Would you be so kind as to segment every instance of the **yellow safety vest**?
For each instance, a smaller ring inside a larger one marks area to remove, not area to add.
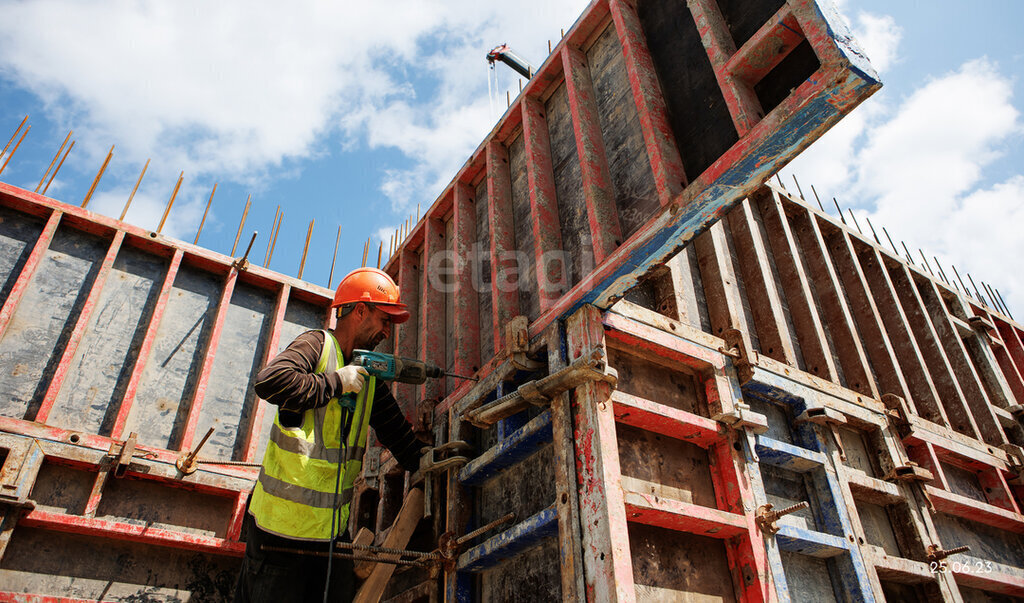
[[[338,465],[342,452],[340,437],[343,405],[335,397],[327,405],[303,412],[302,425],[294,428],[282,427],[276,414],[249,510],[260,529],[288,538],[316,541],[328,541],[344,531],[347,523],[354,482],[360,472],[375,389],[375,377],[369,377],[356,399],[355,408],[350,412],[351,421],[344,449],[344,467],[335,524],[335,533],[331,535],[331,519]],[[344,359],[332,333],[323,330],[325,341],[315,372],[321,374],[344,367]]]

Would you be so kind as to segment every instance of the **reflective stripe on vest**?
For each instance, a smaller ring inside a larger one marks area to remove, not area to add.
[[[258,526],[263,530],[289,538],[326,541],[343,532],[347,523],[354,481],[360,473],[375,389],[375,378],[369,377],[356,399],[355,408],[347,412],[336,397],[326,405],[303,413],[301,426],[293,428],[283,427],[275,416],[259,477],[253,492],[250,510]],[[323,331],[325,341],[315,372],[321,374],[341,368],[345,364],[332,332]],[[342,450],[340,439],[342,417],[346,412],[351,416],[344,449],[344,468],[335,525],[335,533],[331,534],[332,509],[339,460]]]

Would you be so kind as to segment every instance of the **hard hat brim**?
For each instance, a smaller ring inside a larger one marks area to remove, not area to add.
[[[382,304],[378,303],[373,306],[388,314],[392,323],[398,324],[406,322],[410,318],[410,314],[407,308],[404,304]]]

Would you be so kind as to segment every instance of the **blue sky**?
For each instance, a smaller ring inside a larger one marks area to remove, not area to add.
[[[505,89],[519,90],[514,73],[499,67],[495,99],[488,98],[486,50],[505,41],[537,64],[586,6],[586,2],[529,0],[513,4],[417,0],[347,5],[313,2],[100,2],[0,1],[0,146],[28,113],[33,129],[0,179],[32,190],[70,128],[77,145],[47,194],[77,206],[112,144],[115,154],[89,208],[117,217],[147,157],[153,159],[126,221],[154,229],[181,170],[186,176],[165,232],[191,242],[214,182],[220,183],[199,244],[229,254],[248,193],[254,197],[240,248],[254,229],[260,233],[251,258],[262,264],[277,205],[285,213],[271,268],[295,276],[309,220],[316,220],[304,278],[326,286],[337,227],[343,227],[336,275],[357,266],[367,236],[375,247],[421,204],[425,210],[494,124],[505,106]],[[1016,262],[1024,253],[1024,147],[1020,143],[1024,46],[1013,26],[1024,21],[1024,6],[1011,0],[974,2],[846,0],[838,4],[883,77],[884,88],[782,172],[787,186],[796,172],[808,195],[812,183],[824,198],[834,196],[902,240],[999,287],[1012,309],[1024,316],[1024,281]]]

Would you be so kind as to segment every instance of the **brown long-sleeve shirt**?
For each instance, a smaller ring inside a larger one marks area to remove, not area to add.
[[[320,375],[314,372],[324,345],[324,332],[317,330],[304,332],[258,373],[254,389],[261,398],[279,407],[279,420],[283,426],[298,426],[305,411],[327,405],[332,398],[340,397],[342,390],[341,378],[333,370]],[[370,419],[370,424],[382,444],[387,447],[402,467],[409,471],[415,471],[419,466],[420,449],[423,445],[413,434],[411,427],[385,383],[379,383],[376,389]]]

